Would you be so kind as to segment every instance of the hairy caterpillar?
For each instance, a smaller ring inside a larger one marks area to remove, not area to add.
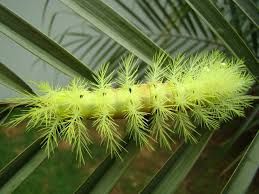
[[[170,148],[173,133],[183,137],[185,141],[196,142],[196,126],[206,127],[211,130],[219,127],[220,122],[229,120],[235,116],[244,116],[244,108],[250,105],[255,97],[245,94],[254,82],[253,78],[246,70],[244,63],[240,60],[227,59],[222,53],[216,51],[197,55],[187,59],[183,56],[179,56],[172,60],[168,59],[165,53],[159,53],[154,56],[152,65],[148,67],[144,83],[136,82],[138,70],[134,56],[130,55],[124,58],[116,80],[119,88],[112,88],[113,73],[108,74],[108,64],[103,65],[95,78],[97,83],[88,83],[83,80],[75,79],[65,88],[52,88],[48,83],[42,83],[37,86],[42,95],[38,96],[28,94],[19,98],[5,100],[16,105],[24,105],[29,107],[20,115],[12,119],[8,124],[15,126],[24,120],[28,120],[27,126],[28,130],[38,127],[45,139],[44,143],[47,153],[53,152],[60,139],[68,141],[72,146],[80,163],[84,163],[83,151],[90,154],[89,145],[91,141],[83,118],[93,120],[93,124],[110,154],[119,156],[123,148],[122,141],[114,119],[123,118],[127,120],[126,133],[140,146],[146,146],[152,149],[149,139],[153,138],[163,147]]]

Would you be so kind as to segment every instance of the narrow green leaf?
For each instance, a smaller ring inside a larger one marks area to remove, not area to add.
[[[144,26],[147,30],[151,30],[146,21],[142,20],[142,18],[140,17],[128,7],[127,7],[123,1],[119,0],[115,1],[116,4],[117,2],[119,6],[120,6],[134,18],[135,18],[137,22]]]
[[[175,1],[167,0],[167,1],[169,5],[172,10],[172,13],[175,13],[176,18],[180,23],[181,24],[182,24],[184,29],[185,29],[188,34],[191,34],[191,32],[188,27],[185,20],[185,16],[188,12],[190,8],[191,7],[184,5],[186,6],[176,6],[175,3],[176,5]]]
[[[188,19],[185,17],[188,17],[188,15],[191,10],[190,6],[186,3],[181,4],[181,1],[179,1],[179,5],[175,5],[177,6],[176,11],[178,8],[178,18],[177,18],[180,24],[182,24],[185,30],[185,33],[188,33],[189,35],[193,35],[191,27],[189,24]]]
[[[166,49],[168,50],[168,53],[173,54],[171,53],[176,53],[176,51],[178,51],[181,47],[185,46],[185,44],[190,40],[186,39],[180,39],[180,43],[179,40],[177,44],[173,44],[170,48]]]
[[[46,17],[47,10],[50,0],[46,0],[44,4],[43,10],[41,18],[41,23],[44,24]]]
[[[75,39],[67,42],[63,44],[63,47],[67,47],[66,48],[70,46],[74,46],[73,45],[84,41],[85,39],[86,38],[81,38],[79,39]]]
[[[108,156],[95,170],[87,179],[75,192],[75,194],[106,194],[110,192],[116,183],[122,175],[126,170],[136,156],[139,150],[140,149],[136,146],[134,141],[130,141],[127,145],[126,150],[127,148],[127,152],[123,152],[122,156],[123,162],[119,159],[112,159]]]
[[[29,93],[34,94],[33,90],[18,76],[6,66],[2,63],[0,61],[0,82],[8,87],[12,89],[14,89],[22,93]]]
[[[259,35],[258,31],[255,31],[253,32],[249,35],[252,43],[251,42],[252,46],[252,47],[255,53],[257,53],[257,57],[259,55],[258,50],[259,45],[258,44]],[[249,28],[252,29],[252,27]]]
[[[237,129],[233,135],[232,135],[230,139],[228,139],[223,148],[224,153],[225,152],[229,151],[229,150],[238,139],[245,131],[249,129],[252,123],[255,119],[257,116],[258,111],[259,113],[259,106],[258,104],[255,108],[255,110],[250,114],[248,118],[246,118],[246,120],[241,126],[238,130]]]
[[[89,52],[90,51],[101,41],[101,37],[100,37],[94,41],[93,42],[92,40],[90,45],[85,45],[86,48],[85,49],[82,54],[81,53],[80,59],[84,59],[85,57]],[[94,64],[91,64],[91,69],[93,65]]]
[[[155,26],[158,31],[162,31],[162,28],[159,23],[153,15],[151,11],[147,8],[143,2],[144,1],[138,0],[136,0],[137,3],[142,12],[145,14],[147,19],[149,19],[150,22],[148,23],[152,23]]]
[[[123,47],[118,47],[114,52],[114,54],[110,57],[108,61],[111,63],[109,64],[117,64],[122,61],[121,60],[121,59],[126,52],[127,54],[127,50]]]
[[[44,140],[41,138],[39,138],[25,149],[25,151],[24,151],[15,158],[0,171],[0,193],[6,194],[7,193],[12,193],[29,175],[42,163],[47,156],[47,155],[44,150],[41,149],[41,142]]]
[[[114,42],[113,40],[108,37],[104,39],[103,39],[102,43],[101,40],[99,45],[97,44],[95,44],[95,46],[98,45],[98,46],[95,52],[96,54],[91,57],[89,61],[90,61],[91,64],[96,64],[93,62],[96,58],[97,60],[102,53],[103,52],[105,51],[108,46],[109,49],[109,44],[110,42]]]
[[[248,145],[246,148],[239,153],[237,157],[228,164],[226,168],[224,168],[224,171],[223,169],[219,176],[221,176],[225,174],[227,173],[225,172],[229,172],[228,171],[236,166],[242,158],[244,154],[244,153],[247,149]]]
[[[195,26],[198,26],[202,33],[205,37],[209,38],[208,32],[209,34],[210,31],[206,29],[205,29],[204,25],[201,21],[201,20],[193,10],[191,12],[192,17],[193,17],[196,24]]]
[[[58,15],[62,13],[63,12],[59,13],[61,12],[55,12],[51,17],[48,27],[48,31],[47,34],[49,37],[52,33],[52,30],[54,22]]]
[[[9,117],[13,110],[14,109],[10,108],[10,105],[6,103],[2,102],[0,102],[0,126],[4,124],[5,122]]]
[[[167,25],[160,16],[157,12],[157,9],[155,8],[153,8],[152,3],[151,5],[150,1],[143,0],[140,2],[143,2],[143,4],[153,17],[159,24],[162,28],[162,30],[166,30],[165,29],[168,31],[170,29],[167,29],[168,26]]]
[[[191,169],[212,136],[213,132],[208,130],[201,136],[201,138],[197,144],[184,144],[179,147],[166,163],[142,191],[141,194],[171,194],[175,192],[179,185],[184,179]]]
[[[166,50],[167,46],[168,47],[173,43],[174,44],[177,40],[177,38],[175,37],[171,37],[167,36],[163,38],[162,38],[159,43],[160,46]]]
[[[259,28],[259,10],[257,6],[250,0],[231,0],[236,3],[236,4],[247,16],[251,21],[252,22],[256,25],[257,28]]]
[[[100,0],[94,0],[96,1],[88,0],[60,0],[70,8],[72,9],[78,14],[90,22],[98,28],[138,57],[150,65],[154,54],[160,50],[160,48],[138,29],[132,25],[125,19],[118,14],[110,7]]]
[[[187,12],[184,17],[186,20],[187,23],[188,21],[188,25],[191,30],[193,34],[197,36],[197,32],[192,20],[190,16],[191,10],[189,7],[189,6],[186,2],[180,1],[179,0],[179,4],[181,7],[185,7],[187,8]]]
[[[204,51],[205,49],[207,53],[208,50],[208,52],[216,48],[211,47],[210,48],[208,43],[203,43],[205,44],[198,44],[200,45],[196,47],[195,50],[191,51],[193,52],[186,55],[186,57],[188,57],[192,55],[197,53],[197,54]]]
[[[31,25],[15,14],[2,5],[0,3],[0,31],[34,54],[54,67],[61,71],[70,76],[81,76],[86,78],[91,81],[95,81],[93,77],[94,73],[86,67],[86,66],[58,44],[42,33]]]
[[[51,17],[50,20],[49,25],[48,23],[48,28],[47,35],[50,37],[52,35],[52,31],[54,31],[53,28],[55,27],[54,23],[57,19],[58,16],[63,15],[74,15],[73,13],[65,11],[56,11],[58,12],[54,12]],[[68,29],[69,31],[69,28],[64,32],[65,34]]]
[[[100,64],[101,61],[105,59],[106,59],[107,56],[112,56],[114,54],[114,50],[117,50],[116,47],[122,47],[115,42],[113,40],[110,45],[109,43],[109,47],[102,51],[102,52],[100,51],[101,54],[100,57],[94,59],[94,61],[92,63],[97,65]]]
[[[193,49],[194,49],[200,45],[200,43],[198,42],[194,42],[194,43],[187,45],[189,46],[185,48],[183,52],[184,53],[189,53],[189,54],[193,53]]]
[[[245,194],[255,175],[259,167],[259,130],[251,143],[248,148],[240,162],[232,175],[225,186],[221,193],[224,194]]]
[[[176,25],[176,22],[172,19],[174,18],[170,16],[167,12],[166,7],[162,6],[161,1],[157,0],[154,1],[155,4],[158,8],[163,14],[168,21],[175,30],[179,33],[180,33],[180,31],[178,25]]]
[[[85,44],[86,46],[88,42],[91,41],[91,38],[85,38],[83,42],[82,40],[82,43],[81,43],[72,50],[71,52],[74,54],[81,50],[83,47],[84,49]]]
[[[241,35],[242,33],[241,25],[239,14],[238,9],[235,5],[233,1],[230,0],[228,4],[229,10],[231,17],[230,16],[230,21],[229,21],[232,26],[236,29],[237,33]]]
[[[205,20],[205,21],[209,26],[214,33],[222,40],[227,48],[237,57],[244,59],[247,66],[253,74],[257,77],[259,76],[259,67],[258,69],[259,64],[258,60],[243,40],[232,26],[225,20],[223,16],[213,3],[209,0],[202,0],[204,1],[196,0],[186,0],[187,2],[196,13]]]

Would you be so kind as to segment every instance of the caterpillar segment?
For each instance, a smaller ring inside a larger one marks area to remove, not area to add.
[[[78,79],[73,79],[67,87],[53,88],[47,83],[38,83],[38,89],[41,95],[37,96],[28,94],[18,98],[5,99],[16,106],[23,105],[28,107],[23,113],[14,117],[7,125],[14,126],[27,119],[27,130],[38,128],[45,139],[43,143],[48,154],[54,151],[60,140],[65,140],[71,144],[80,164],[84,164],[84,153],[91,155],[89,146],[92,142],[87,128],[83,120],[93,120],[93,125],[101,138],[101,143],[105,145],[107,152],[113,156],[119,156],[123,150],[122,139],[115,120],[119,118],[126,120],[125,133],[135,141],[138,146],[153,149],[150,139],[154,139],[160,146],[170,149],[173,140],[173,136],[178,135],[186,141],[196,142],[197,130],[198,126],[214,129],[219,128],[221,122],[229,120],[236,116],[244,116],[244,109],[252,104],[255,97],[246,94],[255,81],[247,71],[243,62],[238,59],[228,59],[220,52],[216,51],[208,53],[198,54],[187,59],[183,54],[171,60],[163,53],[159,53],[154,56],[152,65],[147,68],[145,82],[137,82],[138,71],[137,61],[132,54],[123,59],[115,80],[114,73],[108,73],[109,64],[104,64],[95,77],[96,83],[91,83]],[[111,87],[114,82],[118,84],[118,88]]]

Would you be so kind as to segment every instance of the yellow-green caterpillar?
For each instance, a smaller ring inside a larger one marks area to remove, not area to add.
[[[196,126],[206,127],[210,129],[215,129],[219,127],[220,122],[229,120],[235,116],[244,116],[244,109],[251,104],[254,97],[245,94],[254,82],[253,78],[246,70],[244,63],[237,59],[227,59],[222,53],[215,51],[214,52],[195,55],[187,59],[183,55],[171,60],[163,53],[156,54],[153,59],[153,64],[148,67],[144,83],[136,82],[138,70],[134,56],[130,55],[123,59],[121,68],[118,72],[118,77],[115,81],[120,87],[112,88],[113,73],[108,74],[108,64],[104,65],[97,74],[95,83],[89,83],[75,78],[66,88],[51,88],[49,84],[43,83],[38,85],[41,96],[28,95],[18,98],[6,100],[17,105],[25,105],[30,108],[24,111],[22,115],[11,120],[9,124],[16,125],[24,120],[28,120],[27,127],[31,129],[38,127],[45,139],[44,143],[47,152],[51,153],[61,139],[69,142],[74,150],[80,163],[84,163],[83,151],[90,153],[88,146],[91,142],[86,126],[83,119],[91,119],[107,150],[112,155],[119,155],[123,148],[121,144],[122,139],[117,129],[114,119],[123,118],[127,120],[126,133],[140,146],[146,146],[152,149],[150,138],[155,139],[161,146],[170,148],[173,133],[177,134],[186,141],[196,141],[195,137],[197,133]]]

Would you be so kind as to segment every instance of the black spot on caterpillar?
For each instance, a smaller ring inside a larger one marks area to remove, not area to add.
[[[80,163],[84,163],[83,151],[90,153],[89,145],[91,141],[85,124],[82,118],[93,120],[93,125],[101,137],[102,141],[106,146],[106,150],[112,155],[118,155],[123,150],[121,137],[113,119],[122,118],[127,120],[126,134],[135,141],[137,145],[152,148],[150,139],[154,138],[162,147],[170,148],[172,140],[172,133],[177,134],[186,141],[196,142],[196,127],[201,126],[210,129],[218,128],[221,121],[226,121],[236,116],[243,116],[245,108],[256,98],[245,94],[254,82],[253,77],[247,72],[244,64],[241,60],[228,59],[220,52],[209,53],[196,55],[187,59],[183,56],[179,56],[171,61],[167,59],[165,54],[161,53],[154,55],[153,64],[148,67],[144,83],[136,83],[137,71],[134,55],[130,55],[124,59],[116,81],[119,87],[113,88],[112,74],[107,74],[108,66],[104,65],[99,71],[95,79],[98,84],[92,84],[79,79],[72,80],[68,87],[53,89],[47,83],[38,85],[39,89],[44,94],[40,96],[26,95],[19,98],[5,100],[18,105],[25,105],[31,108],[18,117],[14,118],[8,125],[15,125],[28,118],[27,128],[32,130],[36,126],[40,127],[42,135],[46,137],[45,142],[46,151],[50,154],[58,144],[58,140],[65,140],[69,142],[75,152]]]

